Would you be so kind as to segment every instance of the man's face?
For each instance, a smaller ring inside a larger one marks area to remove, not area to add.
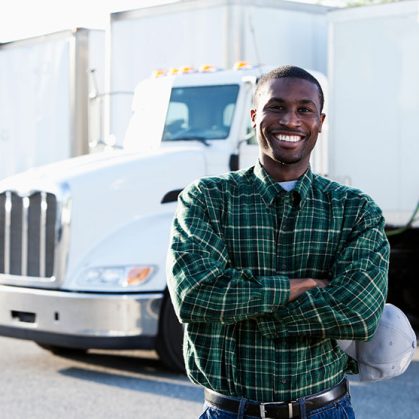
[[[321,112],[321,108],[318,87],[313,83],[304,79],[292,78],[279,78],[267,82],[262,87],[256,100],[256,107],[250,111],[253,126],[256,130],[256,134],[259,144],[259,156],[262,164],[270,174],[278,170],[287,171],[296,178],[302,175],[306,170],[308,166],[311,152],[315,145],[325,117]]]

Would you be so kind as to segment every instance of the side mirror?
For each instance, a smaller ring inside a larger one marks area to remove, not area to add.
[[[229,168],[232,172],[233,171],[239,170],[239,154],[232,154],[230,155],[229,164]]]

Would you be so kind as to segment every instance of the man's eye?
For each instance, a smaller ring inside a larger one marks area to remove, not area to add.
[[[303,108],[299,108],[299,111],[303,113],[308,113],[313,111],[311,109],[306,107],[301,107]]]
[[[269,106],[269,108],[270,110],[281,111],[285,109],[284,106],[280,105],[273,105]]]

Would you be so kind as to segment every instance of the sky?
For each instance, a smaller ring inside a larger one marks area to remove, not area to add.
[[[109,21],[109,14],[112,12],[139,8],[157,4],[175,2],[179,0],[0,0],[0,43],[6,42],[78,27],[84,27],[94,29],[98,28],[105,29]],[[339,0],[328,0],[332,2],[339,3]],[[308,2],[314,2],[318,0],[304,0]]]

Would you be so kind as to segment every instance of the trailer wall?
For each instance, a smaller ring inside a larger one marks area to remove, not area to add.
[[[72,31],[66,31],[0,45],[0,178],[37,166],[86,153],[89,149],[89,102],[94,102],[88,97],[92,84],[89,68],[95,67],[99,86],[102,91],[104,82],[104,31],[90,31],[83,28]],[[91,124],[90,131],[92,140],[98,136],[99,124]],[[93,107],[90,110],[90,118],[98,120],[98,110]]]
[[[331,177],[362,189],[373,197],[384,211],[388,224],[399,225],[406,223],[413,211],[419,198],[419,144],[417,122],[419,111],[419,56],[416,52],[419,48],[418,1],[409,1],[392,4],[335,11],[329,14],[330,27],[329,40],[330,57],[329,64],[329,165]]]

